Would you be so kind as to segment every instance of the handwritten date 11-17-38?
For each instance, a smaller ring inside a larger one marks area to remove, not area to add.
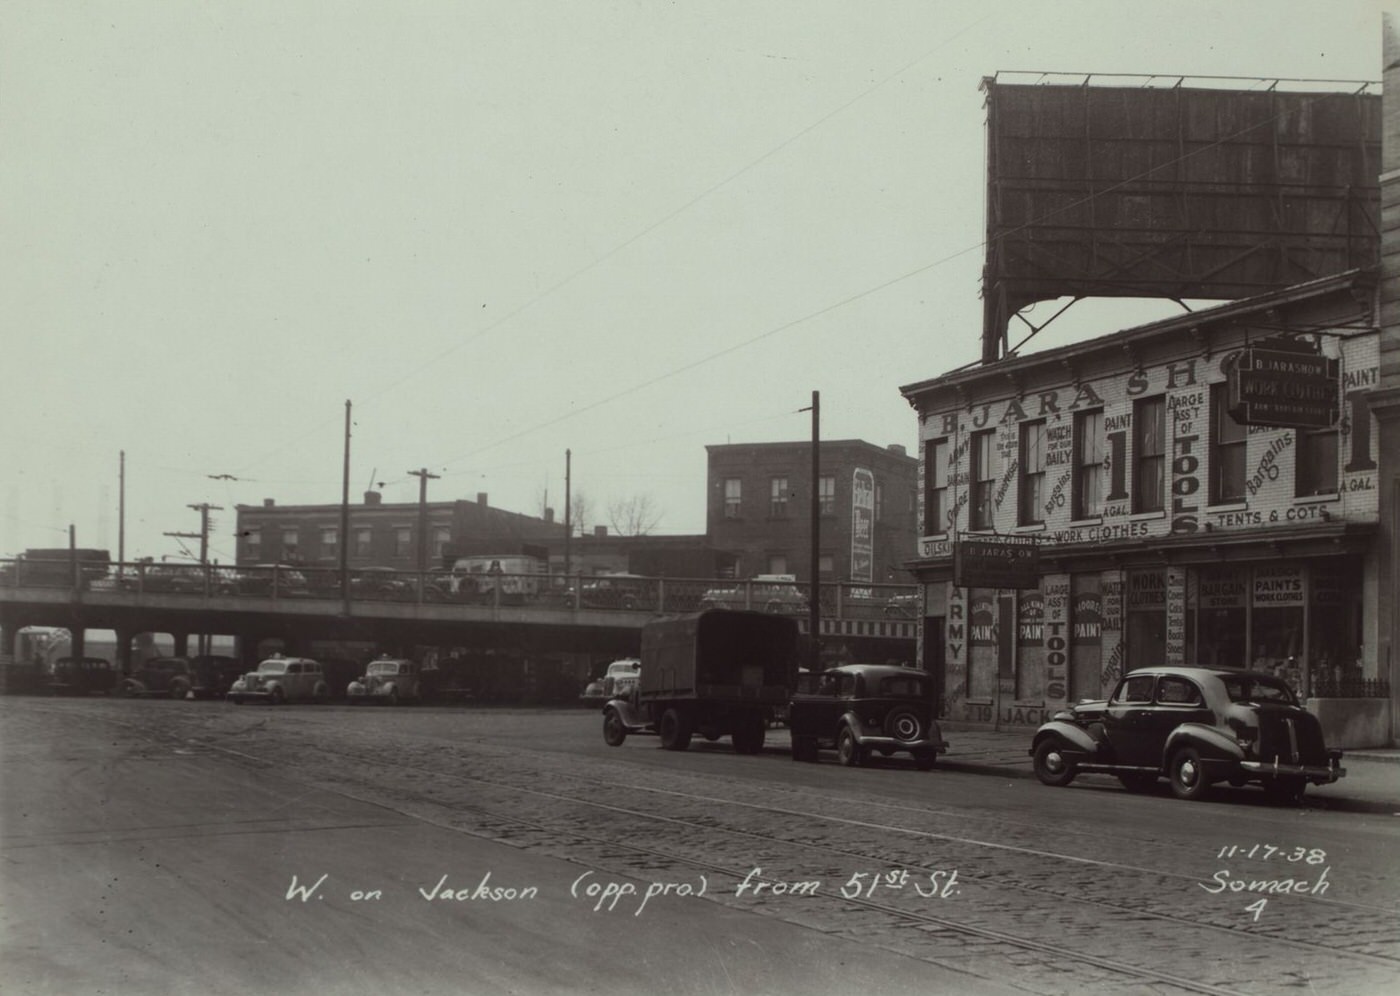
[[[1292,862],[1303,862],[1310,865],[1320,865],[1326,862],[1326,851],[1320,848],[1307,849],[1300,846],[1289,848],[1271,845],[1255,844],[1251,845],[1226,845],[1221,847],[1217,855],[1218,859],[1236,858],[1266,860],[1275,858]]]

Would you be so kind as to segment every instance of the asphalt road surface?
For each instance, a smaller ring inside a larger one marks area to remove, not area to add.
[[[0,698],[0,992],[29,994],[496,993],[1087,993],[1379,993],[1400,990],[1400,801],[1330,794],[1327,807],[1273,808],[1245,790],[1200,803],[1129,793],[1105,778],[1054,790],[1029,780],[938,769],[925,773],[896,757],[863,769],[793,763],[782,753],[736,756],[723,741],[673,753],[640,736],[606,748],[596,712],[454,708],[235,707],[222,702]]]

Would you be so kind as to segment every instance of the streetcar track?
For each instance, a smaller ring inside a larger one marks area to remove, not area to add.
[[[796,840],[762,832],[674,817],[554,792],[527,788],[484,777],[439,771],[427,767],[316,745],[315,749],[331,757],[491,787],[498,790],[599,809],[627,817],[763,841],[771,844],[869,861],[868,856],[832,845]],[[1200,993],[1223,994],[1235,991],[1211,986],[1165,972],[1080,951],[1068,951],[1061,946],[949,918],[843,895],[839,901],[916,925],[931,926],[1073,961],[1138,978],[1165,983]],[[1172,925],[1210,931],[1291,948],[1304,947],[1327,956],[1348,958],[1394,969],[1400,959],[1248,930],[1056,892],[1036,886],[975,874],[966,877],[987,884],[1122,914],[1128,912]],[[721,864],[563,826],[548,824],[477,805],[475,811],[489,820],[524,827],[551,838],[562,836],[614,851],[619,849],[677,864],[713,871],[737,880],[748,874]],[[1003,849],[1004,845],[919,831],[893,825],[873,823],[676,791],[631,785],[628,789],[713,805],[728,805],[781,816],[821,820],[916,836],[955,839],[965,844]],[[1085,863],[1154,876],[1199,881],[1196,877],[1089,860]],[[394,811],[482,839],[500,840],[490,834],[408,813],[389,804]],[[1316,901],[1364,912],[1393,912],[1373,907],[1322,898]],[[1015,851],[1049,859],[1085,860],[1049,852],[1011,847]],[[362,802],[374,802],[336,787],[334,792]],[[777,881],[758,874],[756,881]],[[255,756],[229,751],[259,761]]]
[[[459,833],[518,847],[556,852],[572,843],[599,851],[598,867],[604,867],[620,851],[658,861],[664,866],[686,866],[740,879],[745,875],[720,863],[583,830],[565,815],[554,824],[503,813],[497,800],[467,805],[481,822],[478,830],[400,808],[413,800],[394,800],[395,792],[416,792],[391,782],[380,794],[391,801],[362,797],[346,786],[315,782],[321,789]],[[483,775],[446,771],[383,757],[381,752],[363,753],[313,742],[308,746],[328,759],[405,772],[573,806],[583,806],[635,820],[761,841],[779,850],[814,851],[870,863],[870,857],[855,850],[702,820],[673,816],[556,791],[529,788]],[[712,808],[729,807],[790,820],[819,821],[868,830],[1001,851],[1080,866],[1199,883],[1199,877],[962,836],[684,791],[617,782],[570,773],[566,776],[578,794],[602,788],[670,798]],[[1235,990],[1198,982],[1158,969],[1057,945],[990,927],[857,897],[825,893],[831,902],[861,909],[918,928],[934,929],[1040,954],[1138,980],[1159,983],[1203,994],[1227,994]],[[1104,911],[1104,919],[1126,912],[1168,924],[1296,948],[1301,946],[1328,957],[1394,968],[1400,959],[1122,905],[1096,898],[1068,895],[992,873],[965,877],[988,888],[1017,891]],[[247,729],[235,734],[182,740],[175,734],[108,717],[102,718],[140,733],[149,744],[169,743],[194,744],[263,767],[282,767],[265,758],[215,742],[248,735]],[[965,813],[867,799],[864,803],[905,814],[957,819]],[[1391,909],[1307,895],[1316,902],[1351,911],[1395,915]],[[841,935],[844,930],[791,919],[760,904],[756,907],[739,904],[734,908],[779,917],[828,934]],[[472,738],[479,749],[518,758],[521,752],[498,748],[486,737]],[[961,973],[967,969],[936,954],[910,955]],[[540,839],[516,844],[506,829],[514,826],[538,835]],[[993,826],[1028,827],[1026,823],[998,816],[978,817]],[[464,740],[428,737],[454,750],[460,752]],[[447,805],[420,791],[416,797],[434,808]],[[624,864],[624,876],[637,877],[636,865]],[[786,789],[791,795],[817,790],[799,786]],[[715,776],[701,771],[692,777],[710,782]],[[1099,838],[1089,832],[1069,831],[1091,841]],[[307,729],[287,729],[286,733],[306,735]],[[565,859],[580,864],[578,855],[564,854]],[[756,880],[777,881],[760,875]]]

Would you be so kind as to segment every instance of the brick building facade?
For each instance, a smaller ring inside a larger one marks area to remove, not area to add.
[[[1385,602],[1379,570],[1379,492],[1386,460],[1367,398],[1379,383],[1375,275],[1360,270],[1041,353],[955,372],[901,389],[918,414],[921,449],[920,536],[914,569],[925,596],[922,659],[941,683],[946,717],[1001,727],[1032,727],[1069,702],[1106,694],[1124,670],[1166,662],[1261,668],[1284,674],[1305,697],[1347,678],[1388,678],[1389,663],[1376,652]],[[1341,419],[1320,431],[1237,424],[1225,411],[1229,366],[1245,347],[1281,335],[1313,344],[1337,364]],[[954,547],[977,537],[999,543],[1035,544],[1039,552],[1034,586],[1017,590],[954,585]]]
[[[857,439],[820,442],[818,494],[812,495],[811,442],[750,443],[708,446],[707,532],[713,547],[731,556],[733,575],[792,574],[804,582],[813,578],[810,533],[812,501],[819,502],[820,560],[817,573],[821,580],[906,584],[910,577],[903,567],[917,538],[915,509],[918,461],[898,445],[883,448]]]

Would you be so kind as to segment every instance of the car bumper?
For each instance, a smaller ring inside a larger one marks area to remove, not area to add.
[[[1237,768],[1253,776],[1273,778],[1280,777],[1302,777],[1314,784],[1330,784],[1345,776],[1347,770],[1338,765],[1321,766],[1305,765],[1285,765],[1274,762],[1240,761]]]
[[[947,752],[950,743],[942,740],[927,739],[916,741],[902,741],[893,737],[878,735],[865,735],[858,738],[861,746],[876,748],[913,751],[924,751],[931,750],[937,753]]]

